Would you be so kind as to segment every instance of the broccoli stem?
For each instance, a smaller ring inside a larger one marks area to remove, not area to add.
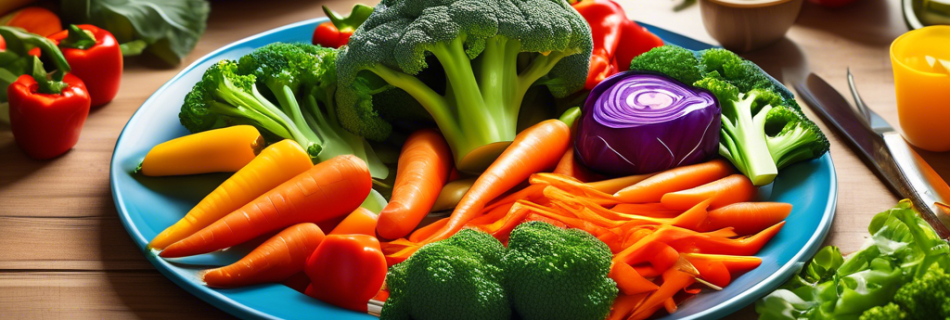
[[[805,138],[809,133],[800,126],[796,126],[792,131],[773,137],[767,138],[767,144],[771,154],[776,163],[778,168],[781,169],[791,164],[805,160],[810,159],[813,155],[810,149],[799,147],[805,141],[809,141]]]
[[[519,75],[517,65],[522,48],[520,41],[498,36],[486,39],[485,50],[474,60],[470,60],[465,50],[465,35],[449,41],[437,43],[428,48],[445,70],[447,84],[445,96],[440,95],[414,76],[377,64],[366,69],[379,76],[388,83],[405,91],[415,98],[433,117],[452,148],[457,163],[473,150],[495,142],[512,141],[515,137],[520,106],[528,89],[552,70],[563,58],[579,52],[578,50],[557,51],[537,54],[528,66]]]
[[[772,106],[765,105],[754,117],[752,113],[752,106],[756,96],[747,95],[737,101],[723,105],[732,107],[731,113],[736,118],[732,121],[724,115],[722,131],[726,146],[730,153],[723,155],[731,159],[740,171],[751,179],[754,185],[759,186],[765,185],[772,181],[777,174],[777,168],[766,143],[765,124],[765,117]]]
[[[352,154],[364,160],[367,164],[373,178],[384,179],[389,175],[389,168],[385,166],[368,145],[361,137],[346,130],[339,125],[335,118],[332,107],[332,99],[324,102],[328,110],[326,116],[320,109],[316,99],[313,95],[307,95],[304,104],[307,109],[307,113],[303,114],[308,127],[316,130],[318,135],[323,138],[324,143],[322,152],[318,155],[317,159],[322,162],[340,155]]]

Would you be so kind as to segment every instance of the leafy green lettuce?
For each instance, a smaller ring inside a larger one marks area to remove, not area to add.
[[[762,320],[822,319],[857,320],[866,310],[892,302],[896,291],[906,283],[923,276],[932,266],[947,269],[950,265],[950,247],[913,209],[909,200],[903,200],[896,207],[880,213],[873,218],[868,229],[872,236],[862,249],[846,257],[842,256],[836,247],[829,246],[820,250],[804,269],[781,287],[758,302],[755,307]]]

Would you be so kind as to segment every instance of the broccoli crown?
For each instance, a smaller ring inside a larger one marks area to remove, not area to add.
[[[389,90],[399,89],[405,91],[428,112],[446,137],[458,163],[474,148],[500,141],[511,141],[514,137],[518,112],[525,93],[532,85],[546,85],[555,97],[564,97],[583,88],[593,44],[589,27],[584,19],[564,0],[384,0],[376,7],[375,11],[357,30],[339,55],[338,75],[343,85],[336,94],[340,105],[338,112],[343,126],[369,139],[381,141],[390,134],[393,126],[381,117],[380,105],[373,102],[374,96]],[[432,80],[428,75],[441,73],[445,75]]]
[[[207,69],[200,80],[186,96],[184,104],[179,114],[180,122],[191,132],[198,132],[222,127],[238,120],[217,113],[213,109],[216,103],[228,103],[221,98],[217,94],[219,89],[223,92],[234,90],[251,95],[256,78],[252,75],[242,76],[237,74],[238,67],[237,62],[230,60],[222,60]]]
[[[765,121],[768,148],[779,169],[800,161],[816,158],[829,150],[830,144],[817,125],[795,109],[783,106],[779,106],[771,109],[767,115]]]
[[[288,86],[295,94],[300,86],[315,83],[316,70],[318,65],[315,61],[315,57],[312,53],[305,51],[305,46],[288,43],[273,43],[255,50],[239,59],[239,73],[244,74],[252,74],[274,91],[281,86]]]
[[[860,315],[859,320],[903,320],[908,319],[907,313],[900,309],[900,307],[893,303],[890,303],[884,306],[879,306],[869,309]]]
[[[692,51],[678,46],[669,45],[654,48],[636,57],[632,60],[630,69],[636,71],[649,71],[662,73],[684,83],[694,83],[701,80],[703,76],[700,69],[700,63]]]
[[[747,92],[755,88],[771,89],[773,85],[770,78],[753,63],[740,57],[734,53],[725,49],[717,48],[703,51],[700,61],[705,72],[717,72],[738,87],[741,92]]]
[[[577,229],[565,230],[544,222],[528,222],[520,225],[511,232],[507,252],[502,260],[506,275],[506,287],[511,298],[513,308],[522,319],[548,319],[601,320],[607,316],[611,306],[618,293],[616,283],[608,276],[612,255],[607,245],[588,233]]]
[[[505,248],[498,240],[486,233],[470,229],[464,229],[455,235],[445,240],[425,245],[405,261],[392,267],[389,272],[386,280],[390,295],[380,315],[380,319],[511,319],[511,313],[507,295],[503,285],[504,274],[500,267]]]
[[[900,288],[894,296],[894,301],[908,313],[908,319],[950,319],[950,276],[942,268],[936,267],[930,267],[923,276],[914,280]]]

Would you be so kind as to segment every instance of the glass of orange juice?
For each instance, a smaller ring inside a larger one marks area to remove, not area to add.
[[[927,150],[939,152],[950,151],[950,26],[931,26],[908,32],[894,40],[890,49],[890,54],[895,81],[898,113],[901,127],[905,138],[913,145]]]

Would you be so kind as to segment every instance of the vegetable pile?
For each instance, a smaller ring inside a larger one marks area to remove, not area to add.
[[[719,153],[731,162],[758,187],[772,182],[780,169],[800,161],[818,158],[829,150],[829,142],[817,126],[802,114],[793,94],[770,77],[756,65],[725,49],[712,49],[696,52],[673,46],[663,46],[634,58],[630,70],[659,72],[685,83],[709,90],[716,96],[722,109],[722,124]]]
[[[736,277],[762,264],[754,255],[780,231],[794,208],[786,203],[755,202],[758,185],[769,183],[779,168],[822,154],[828,144],[810,121],[801,116],[792,97],[753,64],[723,50],[691,51],[666,45],[624,17],[619,6],[608,0],[586,0],[570,5],[565,0],[385,0],[376,8],[357,6],[350,17],[334,17],[314,31],[313,43],[272,43],[234,60],[222,60],[210,66],[184,99],[178,119],[193,134],[154,146],[136,172],[149,177],[235,172],[178,221],[153,238],[148,247],[160,257],[169,259],[211,253],[268,235],[268,239],[237,263],[204,271],[200,277],[209,287],[226,288],[280,282],[323,302],[363,313],[382,302],[382,319],[645,319],[663,311],[673,313],[688,297],[729,285]],[[521,116],[521,105],[551,109]],[[450,216],[432,219],[433,210],[451,210]],[[773,173],[764,175],[759,167],[771,165]]]
[[[803,270],[780,288],[757,303],[756,310],[762,319],[858,319],[862,320],[943,319],[950,317],[950,276],[946,272],[950,266],[950,247],[913,208],[910,200],[903,200],[896,207],[875,215],[867,229],[871,235],[863,249],[843,257],[837,248],[829,246],[822,249]]]

